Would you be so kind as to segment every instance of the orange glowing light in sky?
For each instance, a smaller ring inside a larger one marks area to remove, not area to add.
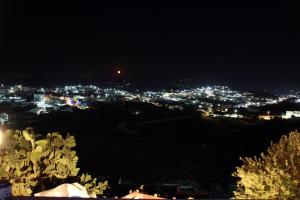
[[[121,73],[121,71],[119,70],[117,70],[117,74],[120,75]]]

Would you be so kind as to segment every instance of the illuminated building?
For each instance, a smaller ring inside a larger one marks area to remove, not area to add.
[[[285,111],[287,112],[283,115],[282,116],[283,119],[300,118],[300,111]]]
[[[275,116],[271,115],[259,115],[258,118],[260,120],[271,120],[275,118]]]

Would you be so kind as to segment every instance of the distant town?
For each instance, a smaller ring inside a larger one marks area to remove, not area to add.
[[[173,89],[157,91],[128,91],[118,88],[102,88],[92,85],[80,85],[66,86],[54,88],[38,88],[19,85],[7,86],[2,84],[0,87],[0,124],[13,124],[20,120],[30,120],[38,115],[57,111],[64,112],[73,112],[74,109],[80,109],[84,110],[97,108],[97,103],[102,102],[140,102],[152,104],[159,107],[166,107],[171,110],[183,110],[190,107],[204,117],[211,118],[229,118],[252,119],[263,120],[282,119],[286,120],[300,118],[300,111],[297,107],[300,103],[300,93],[296,92],[283,95],[276,95],[264,92],[254,92],[234,90],[225,86],[208,86],[196,88],[180,90],[173,90]],[[286,102],[294,105],[292,109],[284,108],[279,111],[265,108],[274,105],[279,105]],[[132,115],[140,115],[142,111],[134,110]]]

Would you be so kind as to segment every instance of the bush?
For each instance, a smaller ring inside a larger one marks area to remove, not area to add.
[[[233,175],[235,177],[239,178],[237,184],[237,188],[234,194],[234,199],[300,199],[300,134],[296,131],[290,133],[287,135],[282,137],[279,142],[275,144],[271,144],[266,153],[262,153],[259,157],[247,158],[240,159],[243,161],[243,165],[237,168]]]

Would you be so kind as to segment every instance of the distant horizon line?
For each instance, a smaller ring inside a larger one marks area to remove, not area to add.
[[[133,85],[131,84],[126,87],[121,88],[120,83],[114,82],[112,79],[111,81],[105,80],[101,82],[95,83],[95,81],[86,82],[82,82],[78,80],[73,80],[73,82],[65,81],[68,82],[64,84],[62,83],[34,83],[36,84],[26,83],[21,81],[17,82],[7,83],[2,81],[0,76],[0,84],[6,86],[14,86],[21,85],[25,87],[36,87],[52,88],[68,86],[90,86],[90,85],[102,88],[110,88],[108,87],[114,88],[131,91],[134,90],[140,90],[144,91],[151,90],[155,91],[168,90],[172,90],[172,89],[176,90],[195,89],[205,87],[227,87],[230,89],[239,91],[258,92],[263,92],[270,93],[275,95],[294,92],[300,92],[300,90],[294,88],[282,89],[278,88],[274,89],[270,88],[251,88],[239,86],[239,87],[232,86],[231,84],[217,84],[219,83],[212,84],[204,83],[200,84],[194,83],[188,86],[186,85],[177,85],[175,81],[170,81],[166,80],[164,85],[155,85],[152,87],[146,84],[137,84]],[[160,80],[153,81],[157,83],[161,81]],[[129,81],[124,83],[130,83]]]

